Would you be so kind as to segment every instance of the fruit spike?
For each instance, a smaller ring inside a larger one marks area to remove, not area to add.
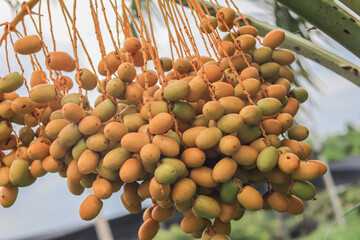
[[[240,27],[235,19],[237,8],[226,7],[217,11],[216,17],[209,17],[195,1],[190,7],[198,29],[187,27],[184,34],[180,29],[189,25],[188,17],[182,14],[179,6],[170,2],[166,5],[159,5],[169,32],[172,57],[159,57],[154,35],[149,33],[138,4],[139,23],[134,22],[134,27],[140,35],[138,39],[130,29],[128,17],[133,18],[125,4],[126,18],[122,19],[117,15],[117,22],[121,27],[126,37],[121,49],[113,40],[115,50],[106,54],[102,41],[96,11],[92,16],[99,41],[102,58],[97,60],[99,74],[108,77],[101,82],[88,54],[91,69],[79,68],[79,59],[76,50],[76,39],[72,39],[75,60],[69,53],[45,50],[46,61],[40,64],[34,54],[31,63],[34,67],[30,80],[29,96],[19,96],[15,91],[28,81],[23,75],[14,71],[0,79],[0,175],[1,195],[0,202],[3,207],[10,207],[16,200],[19,187],[29,186],[48,172],[58,172],[60,176],[66,177],[69,191],[75,195],[81,195],[85,188],[92,188],[94,194],[87,197],[80,206],[80,217],[85,220],[94,219],[100,212],[103,204],[102,199],[109,198],[123,186],[124,191],[120,198],[123,205],[130,213],[138,214],[141,210],[141,202],[149,197],[155,203],[144,212],[144,222],[139,230],[139,239],[152,239],[159,229],[159,222],[167,221],[174,215],[175,209],[184,213],[180,229],[194,237],[203,237],[207,239],[227,239],[231,229],[231,222],[242,218],[246,210],[273,210],[294,215],[302,214],[304,207],[302,200],[312,200],[317,192],[309,181],[326,173],[326,167],[321,161],[309,160],[312,148],[304,142],[310,131],[304,126],[292,124],[300,106],[308,97],[307,90],[298,87],[290,89],[296,75],[287,66],[295,60],[294,54],[289,50],[277,48],[284,40],[284,32],[280,30],[271,31],[264,38],[262,45],[258,43],[258,30],[250,25]],[[28,35],[15,41],[15,51],[20,54],[32,54],[42,49],[42,36]],[[210,48],[201,56],[198,48],[202,43],[193,39],[194,30],[201,31],[205,47],[210,41]],[[81,91],[91,91],[96,85],[100,93],[93,106]],[[261,194],[255,186],[267,184],[270,191]],[[73,79],[62,75],[62,71],[72,71],[77,68]],[[79,85],[79,93],[68,93],[74,82]],[[86,48],[73,20],[73,32]],[[24,125],[15,135],[14,123]],[[153,61],[155,69],[148,69],[147,62]],[[46,66],[50,74],[40,69],[40,65]],[[222,39],[217,30],[227,33]],[[65,5],[61,2],[64,14],[68,13]],[[52,71],[58,76],[53,78]]]

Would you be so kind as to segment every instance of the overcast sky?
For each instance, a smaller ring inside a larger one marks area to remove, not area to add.
[[[79,216],[78,209],[83,199],[87,196],[88,192],[83,193],[80,197],[71,195],[66,187],[66,179],[61,178],[56,174],[48,174],[44,177],[39,179],[31,187],[20,189],[17,201],[10,209],[0,208],[0,239],[11,239],[31,236],[61,231],[68,229],[84,226],[92,223],[82,221]],[[322,93],[312,88],[302,81],[304,85],[310,92],[310,102],[303,105],[312,115],[311,119],[302,117],[298,121],[316,130],[322,138],[331,134],[340,133],[344,130],[347,123],[352,123],[359,126],[360,112],[360,89],[338,75],[311,61],[305,61],[305,65],[321,87]],[[100,55],[90,16],[88,1],[78,1],[77,22],[78,29],[86,42],[93,61],[96,67],[100,57]],[[73,53],[60,8],[57,4],[51,13],[54,21],[55,37],[58,51],[65,51]],[[275,22],[267,7],[256,7],[258,1],[249,1],[243,1],[240,10],[248,14],[268,22]],[[360,66],[359,59],[354,56],[329,38],[322,39],[315,36],[314,41],[321,46],[335,52],[345,58]],[[162,21],[154,20],[154,26],[157,42],[161,56],[170,56],[167,33]],[[103,214],[109,218],[116,217],[125,213],[120,201],[120,193],[116,193],[108,200],[104,201]],[[43,29],[45,41],[50,49],[52,49],[52,42],[49,33],[48,16],[43,8]],[[0,0],[0,23],[8,21],[13,17],[7,4]],[[5,76],[8,72],[6,65],[4,46],[0,47],[0,76]],[[27,57],[20,57],[25,69],[25,77],[30,78],[31,68]],[[109,35],[102,27],[105,44],[107,51],[112,51]],[[84,53],[80,50],[80,66],[90,68]],[[10,48],[9,53],[13,71],[20,71]],[[205,49],[199,34],[195,34],[199,49],[205,54]],[[28,34],[35,34],[34,29],[27,16]],[[115,19],[110,7],[106,5],[108,19]],[[98,94],[95,90],[89,93],[89,98],[93,101]],[[71,10],[72,1],[66,0],[67,5]],[[115,21],[111,21],[111,26],[115,32]],[[42,54],[38,52],[39,60],[43,62]],[[24,88],[18,92],[24,94]],[[74,73],[66,74],[73,77]]]

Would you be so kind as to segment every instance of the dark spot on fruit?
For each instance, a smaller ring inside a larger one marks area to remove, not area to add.
[[[336,10],[337,10],[339,9],[335,6],[332,7]]]
[[[354,22],[356,21],[352,18],[350,18],[350,21]]]
[[[344,31],[346,34],[350,34],[350,32],[346,29],[344,29]]]
[[[346,18],[344,17],[341,18],[344,20],[346,20]]]
[[[290,156],[285,157],[288,159],[290,159]]]
[[[296,46],[293,48],[297,51],[300,51],[302,49],[298,46]]]

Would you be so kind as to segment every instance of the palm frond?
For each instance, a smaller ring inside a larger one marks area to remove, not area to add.
[[[353,40],[360,37],[360,21],[339,5],[335,1],[325,0],[304,0],[300,1],[292,0],[275,0],[298,15],[305,19],[310,23],[317,27],[322,31],[335,40],[355,55],[355,56],[360,57],[360,42]]]
[[[274,13],[276,20],[276,25],[289,31],[297,34],[309,40],[310,40],[310,37],[308,33],[307,35],[307,32],[300,28],[300,25],[305,25],[305,20],[301,18],[297,17],[296,18],[291,15],[288,9],[282,6],[275,2]]]
[[[250,24],[258,29],[260,36],[263,36],[269,32],[275,29],[282,29],[285,33],[286,37],[284,42],[283,42],[282,46],[295,52],[300,55],[312,60],[329,69],[337,73],[353,83],[358,86],[360,86],[360,67],[345,59],[339,56],[334,53],[322,48],[308,40],[282,28],[279,27],[246,15],[244,14]],[[211,15],[215,16],[216,12],[211,3],[207,1],[202,0],[198,0],[202,7],[204,2],[209,11]],[[187,7],[187,1],[183,0],[176,0],[177,2],[182,1],[183,5]],[[240,24],[243,24],[242,20],[238,18]]]

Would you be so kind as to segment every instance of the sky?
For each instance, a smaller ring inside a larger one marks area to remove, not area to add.
[[[49,173],[44,177],[38,179],[32,186],[20,189],[18,198],[15,204],[9,209],[0,208],[0,239],[16,239],[67,230],[85,226],[94,223],[81,220],[78,213],[79,206],[89,193],[85,191],[81,196],[73,196],[67,189],[66,180],[53,173]],[[309,60],[304,60],[305,65],[320,87],[321,92],[303,81],[302,82],[309,92],[309,101],[301,106],[310,113],[311,117],[301,113],[296,121],[307,126],[323,139],[329,135],[342,133],[346,128],[346,124],[353,123],[360,128],[360,109],[359,105],[360,99],[360,88],[327,69]],[[77,26],[86,43],[96,67],[101,55],[99,51],[90,16],[88,1],[78,1]],[[54,24],[56,42],[58,51],[72,52],[67,31],[59,6],[53,1],[52,17]],[[312,34],[315,43],[351,61],[360,66],[359,59],[328,37],[319,37],[320,33],[316,32]],[[239,7],[242,12],[267,22],[274,22],[274,18],[268,11],[270,6],[256,7],[258,1],[247,0]],[[126,213],[120,202],[120,193],[118,192],[109,199],[104,201],[103,213],[106,218],[114,218]],[[155,19],[154,22],[156,39],[159,47],[160,56],[170,56],[167,31],[163,26],[163,22]],[[43,8],[43,29],[45,41],[52,50],[52,43],[45,8]],[[0,23],[10,20],[13,16],[4,1],[0,0]],[[0,49],[0,76],[5,76],[8,72],[6,65],[3,45]],[[108,52],[112,50],[109,34],[102,28],[105,45]],[[84,53],[80,48],[80,66],[90,68]],[[31,71],[31,64],[24,64],[25,72],[25,77],[29,78]],[[19,71],[15,58],[9,58],[14,71]],[[106,5],[108,19],[115,19],[109,5]],[[28,33],[36,33],[27,17]],[[95,90],[89,93],[92,103],[98,94]],[[201,52],[205,52],[205,48],[199,40],[198,46]],[[29,58],[21,57],[21,62],[26,63]],[[37,54],[40,62],[44,60],[41,54]],[[72,1],[66,0],[65,3],[70,7]],[[20,88],[19,93],[24,94],[25,90]],[[199,39],[200,35],[195,33],[195,39]],[[116,27],[113,20],[110,27]],[[8,55],[13,56],[11,48]],[[75,73],[71,73],[67,76],[73,77]]]

